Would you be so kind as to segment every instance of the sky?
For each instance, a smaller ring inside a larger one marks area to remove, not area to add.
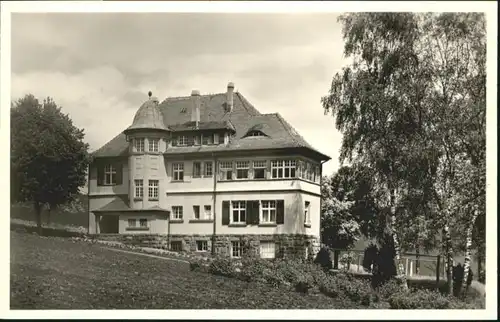
[[[233,82],[236,90],[246,97],[261,113],[280,113],[315,148],[333,158],[324,165],[323,174],[331,174],[337,169],[341,135],[334,127],[334,120],[331,115],[324,115],[320,98],[328,93],[333,75],[345,65],[341,27],[337,20],[338,13],[308,14],[190,13],[12,13],[11,61],[12,71],[11,88],[13,101],[31,92],[41,100],[49,95],[70,116],[77,127],[84,129],[91,151],[96,150],[130,125],[139,106],[148,98],[147,93],[151,90],[160,100],[172,96],[188,96],[194,88],[205,94],[226,92],[227,82]]]

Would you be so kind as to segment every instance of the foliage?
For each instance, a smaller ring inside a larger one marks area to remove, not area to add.
[[[266,276],[270,276],[269,271],[274,269],[272,263],[268,260],[257,258],[246,258],[242,260],[242,266],[240,274],[238,275],[240,279],[250,282],[251,281],[257,281],[266,282]]]
[[[467,303],[459,300],[453,297],[442,295],[438,291],[422,290],[418,290],[409,293],[407,292],[398,292],[389,297],[390,309],[472,309],[474,307]]]
[[[211,261],[209,268],[209,272],[212,274],[221,276],[234,277],[237,275],[235,263],[230,258],[220,256],[222,257],[218,257]]]
[[[451,259],[452,247],[461,250],[465,248],[464,232],[473,224],[476,241],[472,247],[483,248],[484,224],[473,222],[472,209],[477,205],[484,213],[485,181],[486,41],[485,16],[480,13],[354,13],[340,16],[340,21],[343,25],[344,54],[353,61],[333,77],[330,91],[322,100],[324,110],[335,117],[336,125],[343,135],[340,159],[369,168],[375,182],[374,191],[381,198],[377,200],[381,218],[386,208],[388,232],[394,236],[396,255],[400,246],[407,248],[431,248],[437,244],[435,236],[445,230],[458,237],[458,245],[452,245],[451,239],[445,234],[447,257]]]
[[[375,262],[378,255],[378,248],[374,243],[370,243],[365,249],[364,252],[362,265],[365,270],[365,271],[370,272],[372,271],[372,268]]]
[[[342,265],[343,263],[344,269],[348,269],[348,268],[352,262],[353,264],[354,259],[354,255],[355,256],[353,252],[346,252],[348,253],[344,253],[339,260],[339,261]]]
[[[373,269],[372,284],[375,288],[384,283],[390,280],[396,276],[396,267],[394,261],[394,254],[395,252],[394,247],[393,240],[390,235],[386,235],[378,251],[377,255],[373,264]]]
[[[86,174],[89,161],[88,150],[88,144],[84,142],[84,132],[73,125],[68,115],[62,113],[61,109],[51,98],[47,98],[41,103],[32,95],[27,95],[14,103],[11,109],[11,202],[18,202],[29,201],[33,203],[37,218],[39,228],[41,229],[41,210],[44,205],[48,205],[50,209],[72,200],[86,181]]]
[[[332,268],[332,261],[330,255],[330,250],[326,247],[322,247],[318,252],[315,259],[314,258],[314,263],[320,265],[323,269],[328,270]]]
[[[389,299],[392,295],[397,293],[401,291],[401,286],[400,282],[395,279],[390,279],[392,280],[387,281],[376,287],[376,292],[377,290],[378,295],[384,299]]]

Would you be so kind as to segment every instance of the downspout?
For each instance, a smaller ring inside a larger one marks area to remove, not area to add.
[[[329,160],[325,160],[320,162],[321,166],[320,167],[320,204],[320,216],[319,227],[320,233],[319,237],[320,237],[319,241],[320,243],[320,248],[321,246],[322,241],[321,239],[321,216],[323,200],[322,201],[321,189],[323,182],[323,174],[322,176],[323,170],[323,164],[327,162]]]
[[[215,251],[216,231],[216,195],[217,175],[218,171],[217,170],[217,158],[216,158],[214,153],[212,153],[214,165],[213,163],[213,209],[212,213],[213,219],[213,229],[212,244],[211,251],[212,255],[215,255]]]
[[[87,228],[87,235],[90,235],[90,195],[90,178],[91,164],[90,162],[88,167],[87,184],[87,211],[88,209],[87,220],[88,223]]]

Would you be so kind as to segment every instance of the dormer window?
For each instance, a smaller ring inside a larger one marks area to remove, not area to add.
[[[245,136],[246,137],[261,137],[266,136],[263,132],[256,130],[251,130],[253,131],[249,131]]]
[[[187,136],[183,135],[179,135],[181,136],[178,136],[177,140],[177,144],[180,146],[186,146],[187,144]]]

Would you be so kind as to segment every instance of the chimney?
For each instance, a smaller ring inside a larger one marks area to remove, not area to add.
[[[231,112],[233,108],[233,97],[234,87],[234,83],[230,82],[229,82],[227,86],[226,102],[228,111]]]
[[[200,107],[201,103],[200,92],[197,90],[193,90],[191,94],[192,100],[192,102],[191,121],[196,123],[196,127],[198,127],[200,120]]]

